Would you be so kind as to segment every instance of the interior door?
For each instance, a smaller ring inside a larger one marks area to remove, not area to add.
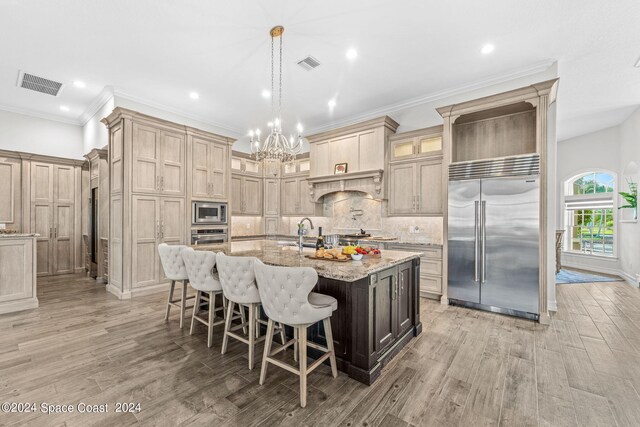
[[[480,303],[479,229],[480,196],[481,184],[480,180],[469,180],[465,181],[449,181],[448,204],[448,298],[475,303]]]
[[[158,283],[159,279],[158,275],[159,271],[159,258],[157,252],[157,246],[160,233],[160,227],[159,198],[154,196],[147,196],[137,195],[132,197],[132,216],[133,220],[131,232],[132,232],[132,285],[134,288],[141,287]]]
[[[184,195],[185,181],[184,171],[185,163],[185,139],[184,135],[162,131],[160,135],[161,153],[161,183],[162,193],[168,195]]]
[[[133,126],[133,152],[132,191],[138,193],[154,193],[159,192],[159,179],[160,175],[159,170],[160,151],[159,132],[154,128],[134,123]]]
[[[482,274],[481,304],[532,313],[539,313],[539,178],[523,178],[482,179],[482,211],[484,219],[484,254]]]

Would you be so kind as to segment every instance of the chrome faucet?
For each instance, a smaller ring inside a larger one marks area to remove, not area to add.
[[[301,219],[301,220],[298,224],[299,245],[299,254],[302,255],[303,249],[303,240],[304,228],[303,224],[306,219],[309,223],[311,229],[315,229],[314,228],[313,224],[310,218],[306,217]]]

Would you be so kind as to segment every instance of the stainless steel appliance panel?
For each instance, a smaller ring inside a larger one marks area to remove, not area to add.
[[[227,224],[227,203],[203,202],[194,201],[192,204],[192,225],[208,225]]]
[[[466,181],[449,181],[448,222],[448,298],[476,303],[480,303],[479,258],[479,242],[478,238],[479,226],[479,207],[481,184],[480,180],[470,180]]]
[[[530,177],[487,179],[482,179],[481,190],[481,282],[480,303],[488,306],[539,314],[539,177]]]

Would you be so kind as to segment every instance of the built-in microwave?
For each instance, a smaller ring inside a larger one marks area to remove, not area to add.
[[[212,225],[227,224],[227,203],[203,202],[194,201],[192,204],[192,225]]]

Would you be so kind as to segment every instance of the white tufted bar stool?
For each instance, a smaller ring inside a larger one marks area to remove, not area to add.
[[[300,377],[300,406],[305,408],[307,397],[307,375],[329,358],[333,377],[337,377],[337,371],[330,319],[332,314],[337,308],[337,301],[334,297],[311,292],[318,280],[317,272],[311,268],[300,268],[268,266],[256,260],[255,273],[256,279],[264,310],[269,318],[261,369],[260,382],[261,386],[265,381],[268,362],[294,373]],[[278,349],[271,351],[273,339],[274,322],[279,322],[294,328],[294,339],[287,342]],[[327,347],[307,341],[307,328],[319,321],[323,322],[327,343]],[[299,353],[299,369],[272,357],[292,344],[296,346],[295,353]],[[309,366],[307,365],[307,346],[326,352]]]
[[[228,300],[227,313],[221,353],[225,355],[229,336],[249,345],[248,367],[253,370],[255,343],[264,340],[264,337],[256,338],[257,318],[256,314],[261,301],[255,280],[254,264],[257,259],[253,257],[246,257],[226,256],[222,253],[217,253],[216,260],[220,280],[225,298]],[[247,324],[243,321],[241,325],[231,326],[233,309],[237,303],[242,313],[247,306],[249,313],[249,318]],[[246,338],[236,333],[239,329],[243,329],[248,326],[248,337]]]
[[[165,320],[169,320],[170,310],[172,306],[180,308],[180,328],[182,328],[185,314],[187,308],[186,301],[195,297],[193,296],[187,297],[187,287],[188,277],[182,257],[181,251],[187,247],[184,245],[169,245],[163,243],[158,246],[158,250],[164,272],[166,277],[171,280],[171,286],[166,309]],[[176,282],[182,282],[182,287],[181,298],[174,301],[173,296]]]
[[[216,262],[216,253],[208,251],[196,251],[191,248],[186,248],[182,250],[182,256],[186,269],[191,287],[197,291],[195,303],[192,315],[190,330],[190,336],[194,332],[195,320],[207,326],[208,330],[207,346],[211,348],[213,339],[213,327],[224,323],[224,308],[225,304],[222,289],[217,272],[213,272]],[[208,318],[204,319],[198,316],[203,301],[208,302]],[[216,296],[221,296],[222,305],[216,309]],[[221,320],[215,320],[218,311],[222,311],[222,315],[219,316]]]

